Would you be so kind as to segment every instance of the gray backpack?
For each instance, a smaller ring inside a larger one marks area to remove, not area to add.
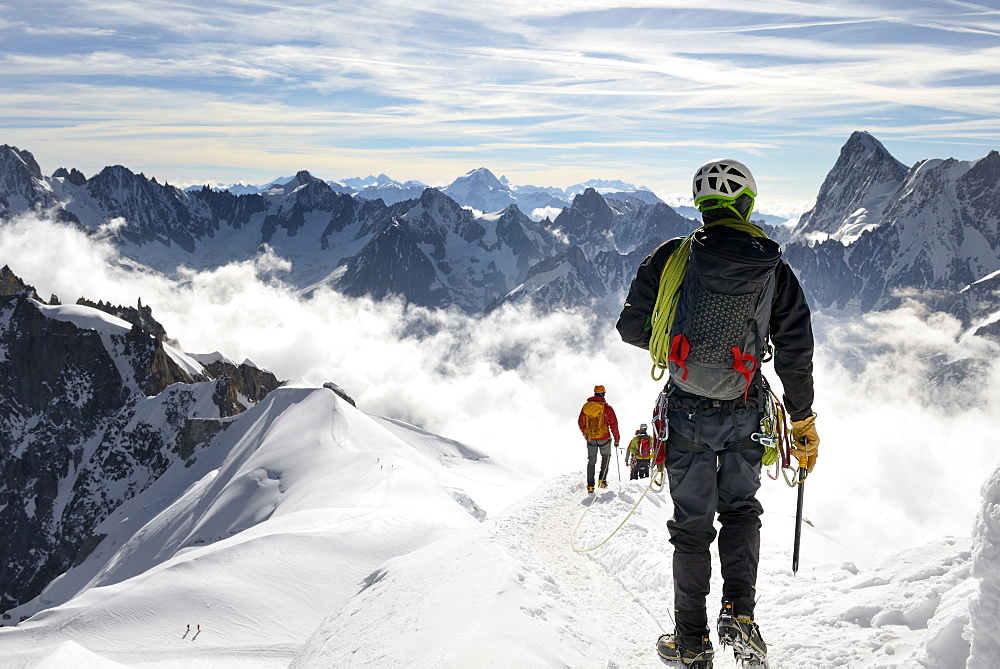
[[[687,268],[681,284],[675,314],[670,328],[669,369],[671,382],[677,387],[692,394],[721,400],[746,399],[754,377],[758,372],[767,347],[772,298],[775,290],[775,270],[781,258],[780,246],[770,239],[742,234],[717,234],[709,230],[698,230],[692,240]]]

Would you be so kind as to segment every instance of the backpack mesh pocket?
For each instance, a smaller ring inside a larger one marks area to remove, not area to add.
[[[730,365],[733,361],[732,347],[744,347],[747,330],[747,322],[751,318],[755,294],[727,295],[713,292],[697,283],[694,287],[692,310],[687,337],[691,347],[690,356],[706,364]]]

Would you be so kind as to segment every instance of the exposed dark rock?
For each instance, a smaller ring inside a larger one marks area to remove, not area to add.
[[[75,167],[68,171],[64,167],[60,167],[51,175],[56,178],[64,178],[70,183],[77,186],[81,186],[85,184],[87,180],[85,176],[78,170]]]
[[[33,299],[40,301],[33,287],[28,286],[18,277],[11,271],[8,265],[4,265],[0,270],[0,296],[13,295],[27,291],[27,295]]]
[[[335,383],[331,382],[325,382],[322,387],[332,390],[336,394],[353,406],[356,406],[354,399],[347,394],[340,386]]]
[[[4,610],[35,597],[52,579],[90,554],[103,538],[93,530],[119,505],[148,487],[174,463],[194,463],[200,447],[226,426],[226,417],[238,414],[279,385],[273,375],[248,364],[213,363],[194,379],[165,348],[163,332],[144,305],[124,312],[136,321],[127,332],[111,326],[104,332],[82,328],[35,299],[33,290],[6,268],[0,271],[0,342],[0,471],[0,537],[0,609]],[[219,407],[217,416],[191,415],[197,406],[202,413],[210,396]],[[91,307],[115,314],[108,304],[99,303]],[[142,327],[153,324],[157,334]]]
[[[202,418],[187,418],[184,423],[178,442],[178,456],[185,461],[185,467],[195,462],[192,458],[198,446],[209,442],[218,434],[230,426],[230,421]]]
[[[117,317],[151,334],[159,339],[163,339],[166,335],[165,330],[161,324],[152,317],[152,311],[151,307],[143,305],[139,298],[137,307],[127,307],[99,301],[95,303],[83,297],[77,300],[77,304],[94,308]]]

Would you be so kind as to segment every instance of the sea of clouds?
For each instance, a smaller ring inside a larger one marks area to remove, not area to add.
[[[598,323],[588,312],[507,307],[481,317],[409,306],[397,300],[377,302],[320,290],[305,298],[281,281],[289,262],[270,254],[202,273],[183,269],[169,278],[136,266],[108,243],[67,225],[30,214],[0,225],[0,265],[6,264],[44,299],[55,293],[64,304],[82,297],[126,305],[142,300],[183,350],[199,354],[218,351],[238,363],[247,358],[285,380],[338,383],[366,412],[396,418],[460,441],[542,479],[584,469],[587,451],[576,425],[577,414],[596,383],[605,385],[619,418],[623,445],[649,416],[661,385],[650,378],[648,353],[621,343],[612,321]],[[818,465],[807,484],[806,515],[819,530],[874,557],[944,535],[968,536],[980,505],[979,487],[1000,463],[994,435],[1000,392],[1000,366],[996,344],[976,337],[963,337],[961,324],[949,315],[928,312],[913,301],[897,310],[866,315],[816,314],[816,403],[821,444]],[[768,512],[794,513],[795,495],[783,482],[765,479],[760,496]],[[612,481],[627,474],[621,461],[612,464]]]

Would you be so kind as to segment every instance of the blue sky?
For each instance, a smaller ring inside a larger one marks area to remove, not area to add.
[[[687,193],[694,168],[711,157],[738,157],[753,169],[761,188],[760,207],[811,202],[851,131],[868,130],[905,164],[932,157],[978,158],[1000,145],[1000,10],[976,2],[909,0],[799,2],[540,0],[483,1],[389,0],[138,2],[127,0],[0,0],[0,141],[32,152],[47,174],[64,165],[91,175],[106,165],[120,164],[170,183],[264,181],[305,168],[325,180],[383,172],[395,178],[444,184],[480,165],[519,184],[567,186],[591,178],[620,178],[667,193]]]

